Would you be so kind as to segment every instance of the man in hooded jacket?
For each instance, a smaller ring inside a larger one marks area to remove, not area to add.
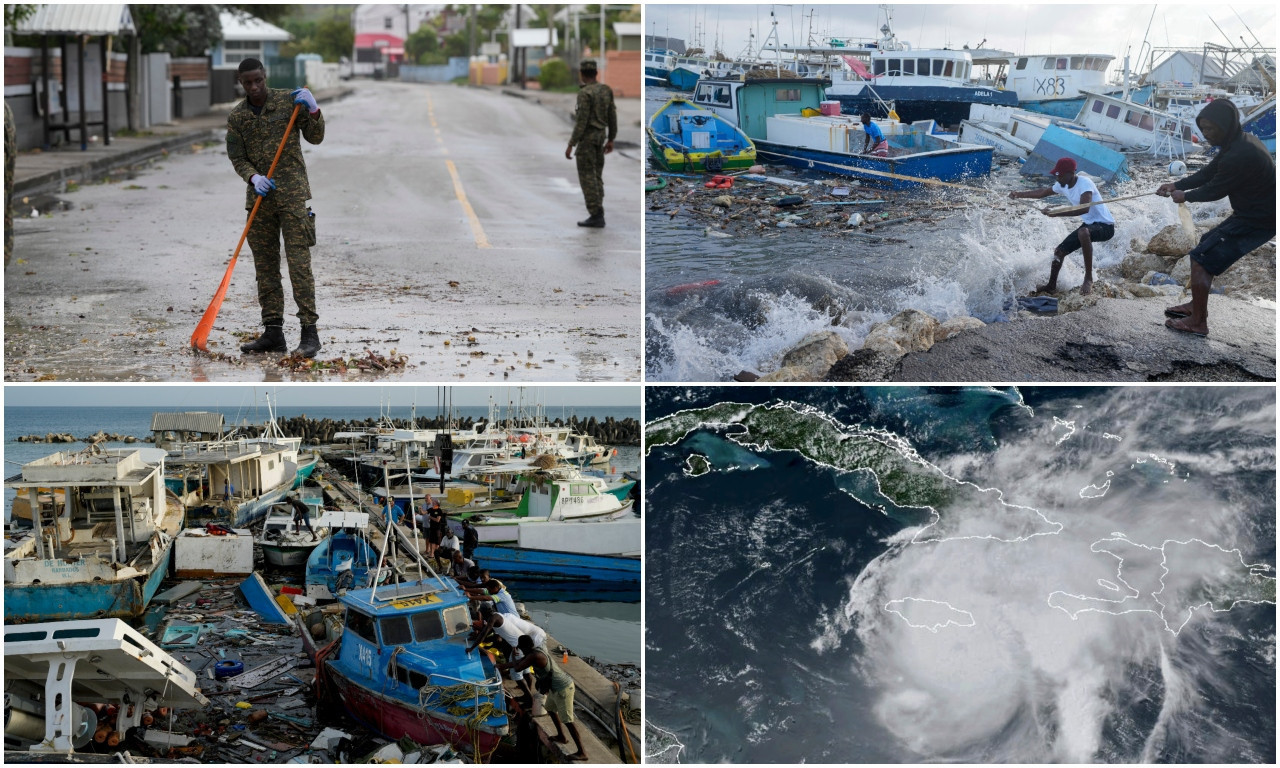
[[[1223,273],[1240,258],[1273,238],[1276,232],[1275,162],[1263,144],[1253,135],[1241,130],[1238,109],[1228,99],[1218,99],[1206,106],[1197,117],[1197,124],[1208,142],[1219,149],[1218,155],[1206,166],[1191,176],[1160,186],[1156,194],[1169,197],[1176,203],[1214,201],[1228,196],[1233,210],[1232,215],[1204,235],[1191,253],[1191,302],[1166,309],[1166,326],[1173,330],[1201,336],[1207,335],[1207,302],[1213,277]]]

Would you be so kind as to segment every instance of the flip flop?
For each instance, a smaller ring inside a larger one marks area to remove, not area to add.
[[[1165,316],[1172,319],[1179,319],[1189,317],[1190,313],[1180,311],[1173,308],[1166,308],[1164,311]]]
[[[1200,337],[1207,337],[1207,333],[1203,333],[1183,328],[1177,327],[1171,324],[1172,319],[1166,321],[1164,325],[1168,329],[1187,334]]]

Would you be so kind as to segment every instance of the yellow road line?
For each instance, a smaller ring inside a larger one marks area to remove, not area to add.
[[[454,164],[451,160],[446,159],[446,164],[451,176],[456,196],[460,202],[469,220],[475,242],[478,248],[492,248],[479,220],[468,200],[460,178]],[[446,148],[434,115],[433,102],[428,94],[427,101],[429,121],[442,148],[447,155],[447,148]]]
[[[475,241],[478,248],[492,248],[490,244],[480,222],[467,198],[455,166],[452,160],[446,160],[446,164],[453,181],[455,193],[468,217]]]

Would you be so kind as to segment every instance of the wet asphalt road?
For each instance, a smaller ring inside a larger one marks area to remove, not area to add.
[[[17,222],[14,261],[5,272],[5,380],[347,380],[368,378],[429,381],[639,380],[641,365],[640,148],[622,148],[605,161],[607,228],[596,231],[575,226],[586,214],[573,163],[562,156],[571,127],[551,109],[490,90],[363,81],[355,95],[324,106],[328,134],[320,146],[304,144],[317,218],[318,244],[312,251],[323,347],[319,359],[402,352],[409,364],[391,372],[290,371],[273,356],[240,356],[238,332],[260,330],[252,257],[245,246],[204,356],[189,352],[189,338],[217,286],[244,224],[243,183],[235,176],[222,143],[165,158],[139,170],[134,179],[86,186],[60,196],[72,209]],[[291,295],[286,304],[286,335],[295,347],[299,328]]]

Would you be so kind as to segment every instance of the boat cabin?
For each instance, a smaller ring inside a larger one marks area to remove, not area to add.
[[[537,476],[526,489],[517,514],[531,519],[566,520],[613,515],[630,506],[631,500],[622,501],[609,492],[606,482],[601,478],[582,474],[574,469],[562,477]]]
[[[1128,150],[1144,150],[1152,154],[1166,156],[1179,156],[1200,151],[1204,140],[1192,118],[1184,118],[1158,110],[1151,106],[1134,103],[1123,98],[1084,90],[1085,101],[1075,121],[1093,131],[1113,136]]]
[[[1001,87],[1014,91],[1020,103],[1080,98],[1082,89],[1102,90],[1107,87],[1105,80],[1106,71],[1115,57],[1107,54],[1051,54],[1018,56],[1008,55],[973,57],[974,66],[984,69],[984,76],[976,78],[979,84],[991,87]]]

